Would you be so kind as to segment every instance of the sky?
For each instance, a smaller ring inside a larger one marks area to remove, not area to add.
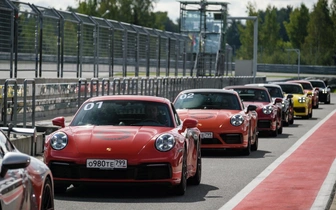
[[[303,3],[311,10],[314,4],[316,4],[318,0],[226,0],[209,0],[209,2],[224,2],[228,3],[228,11],[230,16],[237,17],[247,17],[246,8],[248,2],[254,3],[257,7],[257,10],[265,10],[268,5],[273,6],[277,8],[285,8],[288,4],[294,8],[298,8]],[[19,0],[17,1],[33,4],[35,5],[49,8],[50,7],[54,8],[57,10],[65,10],[69,6],[74,7],[78,7],[78,0]],[[180,13],[179,8],[180,10],[180,5],[179,1],[175,0],[157,0],[154,10],[157,11],[167,11],[169,18],[175,21],[179,17]],[[185,1],[191,1],[189,0],[182,0]]]

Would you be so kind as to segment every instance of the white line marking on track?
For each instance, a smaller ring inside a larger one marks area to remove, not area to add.
[[[278,158],[262,172],[231,199],[218,210],[227,210],[232,209],[238,205],[242,200],[268,176],[287,158],[303,143],[324,123],[334,114],[335,114],[336,110],[332,112],[318,123],[303,136],[282,155]],[[321,192],[321,190],[320,190],[319,194],[325,195],[327,193],[325,192]],[[335,180],[335,176],[330,178],[334,178],[333,182],[334,184]],[[332,191],[329,191],[329,197],[331,192]],[[326,189],[327,191],[331,189]],[[319,201],[321,201],[320,198]]]

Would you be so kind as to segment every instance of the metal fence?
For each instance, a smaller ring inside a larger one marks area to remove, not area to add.
[[[26,78],[27,73],[32,78],[50,77],[55,78],[81,78],[84,73],[90,73],[92,78],[102,77],[129,76],[193,76],[192,68],[193,64],[192,41],[187,35],[163,31],[96,17],[89,16],[72,12],[56,10],[18,1],[0,0],[0,71],[4,78]]]

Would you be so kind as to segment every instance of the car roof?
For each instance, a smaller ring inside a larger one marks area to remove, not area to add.
[[[145,101],[154,102],[165,103],[170,104],[170,100],[166,98],[162,97],[153,96],[137,95],[108,95],[104,96],[97,96],[87,99],[87,103],[88,101],[93,102],[93,101],[116,100],[132,100]]]
[[[298,83],[291,83],[287,81],[288,82],[274,82],[274,84],[283,85],[292,85],[301,86],[302,88],[302,85]]]
[[[269,87],[276,87],[281,89],[281,86],[277,84],[267,83],[258,83],[254,84],[247,84],[244,86],[254,86]]]
[[[306,80],[290,80],[288,81],[286,82],[302,83],[307,83],[311,84],[310,81]]]
[[[181,91],[180,94],[194,92],[194,93],[199,92],[209,92],[220,93],[224,93],[235,94],[235,92],[231,90],[218,89],[214,88],[200,88],[198,89],[189,89]]]
[[[227,86],[223,88],[228,89],[255,89],[266,90],[267,92],[267,88],[266,87],[258,86],[254,86],[238,85],[235,85],[231,86]]]

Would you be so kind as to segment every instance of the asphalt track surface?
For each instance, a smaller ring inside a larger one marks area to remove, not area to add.
[[[335,132],[331,132],[336,128],[336,109],[303,136],[288,150],[267,168],[239,193],[219,210],[233,209],[240,210],[250,209],[248,210],[273,209],[312,209],[317,210],[328,209],[328,207],[336,178],[336,161],[335,163],[336,151]]]

